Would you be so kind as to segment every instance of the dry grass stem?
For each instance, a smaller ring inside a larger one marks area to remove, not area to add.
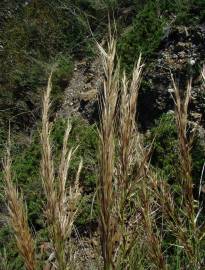
[[[78,210],[78,206],[81,195],[79,184],[79,177],[82,167],[82,161],[80,162],[75,181],[73,186],[67,187],[68,172],[71,159],[76,149],[68,149],[68,141],[71,128],[70,122],[68,121],[64,137],[60,163],[58,171],[58,178],[55,177],[54,168],[54,159],[52,153],[52,148],[51,133],[52,129],[49,120],[50,96],[52,87],[51,82],[51,75],[48,81],[48,85],[44,96],[43,105],[42,128],[41,136],[42,152],[41,172],[43,185],[47,203],[46,208],[46,216],[50,234],[55,252],[58,268],[60,270],[70,269],[72,264],[72,259],[70,245],[70,238],[76,214]]]
[[[9,215],[9,222],[14,232],[18,249],[23,259],[25,266],[27,270],[36,270],[36,266],[37,266],[36,262],[35,249],[35,243],[31,234],[28,223],[26,207],[23,200],[23,196],[19,194],[12,180],[11,165],[12,163],[10,155],[10,142],[7,149],[7,153],[3,163],[4,173],[5,189],[6,197],[8,202],[7,204]]]
[[[180,92],[174,80],[172,75],[172,80],[174,88],[174,95],[173,99],[175,104],[175,112],[178,135],[179,149],[180,154],[181,170],[181,175],[183,190],[184,191],[183,195],[185,206],[189,208],[187,210],[188,216],[191,220],[194,229],[195,220],[194,205],[193,191],[192,168],[191,150],[193,139],[192,134],[188,137],[187,131],[188,123],[188,108],[191,97],[192,82],[191,79],[188,83],[184,98],[182,99],[180,95]]]
[[[109,270],[114,268],[113,256],[114,250],[114,236],[116,229],[116,220],[113,211],[114,200],[113,187],[114,164],[115,156],[114,131],[114,127],[115,119],[114,119],[117,100],[119,88],[119,83],[118,79],[119,75],[119,67],[115,68],[115,64],[114,64],[116,48],[116,43],[112,38],[108,44],[108,53],[105,52],[103,48],[99,46],[100,52],[101,52],[105,78],[104,83],[103,92],[99,101],[101,112],[100,139],[100,165],[99,186],[98,197],[100,205],[100,215],[101,237],[102,253],[104,261],[104,269]]]

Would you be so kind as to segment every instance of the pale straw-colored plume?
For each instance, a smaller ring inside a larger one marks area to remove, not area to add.
[[[18,249],[20,254],[21,255],[27,270],[36,270],[37,264],[36,265],[35,244],[28,224],[27,211],[26,206],[23,200],[23,195],[19,193],[13,181],[12,171],[11,167],[12,163],[10,153],[10,148],[11,146],[9,141],[6,154],[3,164],[4,171],[5,191],[9,216],[9,223],[12,228],[14,232]]]
[[[64,137],[60,163],[57,176],[56,175],[54,167],[54,159],[52,151],[52,144],[51,135],[52,127],[49,121],[50,95],[52,87],[51,82],[52,75],[50,76],[48,82],[47,89],[44,95],[43,104],[42,126],[41,137],[42,151],[41,172],[46,201],[45,211],[51,240],[54,248],[58,269],[63,270],[70,269],[72,262],[72,257],[70,243],[70,238],[73,226],[76,216],[78,210],[79,202],[81,195],[79,184],[79,178],[82,167],[82,161],[80,162],[76,177],[73,185],[67,183],[69,166],[73,155],[76,149],[68,149],[68,142],[69,136],[71,129],[71,125],[69,121],[67,122],[67,126]]]

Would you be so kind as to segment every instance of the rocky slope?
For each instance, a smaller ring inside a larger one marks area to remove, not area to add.
[[[94,122],[98,117],[97,108],[97,94],[102,84],[103,71],[100,63],[100,59],[98,58],[92,62],[86,59],[75,63],[75,66],[73,76],[70,82],[68,87],[64,90],[64,100],[62,106],[57,115],[65,117],[66,116],[77,116],[81,115],[85,118],[90,122]]]
[[[161,45],[161,47],[154,60],[150,63],[145,71],[145,78],[140,97],[139,112],[139,118],[142,125],[145,128],[151,124],[155,118],[159,117],[160,114],[173,108],[173,102],[170,94],[172,91],[171,73],[173,74],[177,83],[183,92],[186,88],[186,84],[191,77],[193,81],[191,108],[191,112],[193,117],[201,118],[202,123],[204,124],[205,116],[205,93],[201,83],[201,79],[200,72],[205,60],[205,25],[201,25],[196,27],[187,27],[181,26],[170,29],[169,35],[164,40]]]
[[[181,26],[170,28],[167,36],[164,38],[158,51],[153,59],[145,59],[144,77],[139,97],[139,102],[138,115],[141,128],[145,130],[153,125],[154,121],[163,113],[173,109],[173,102],[171,97],[172,85],[170,73],[172,72],[182,92],[186,89],[186,84],[191,77],[193,81],[191,108],[191,116],[193,120],[201,119],[201,123],[204,127],[205,121],[205,93],[201,81],[200,71],[205,61],[205,25],[199,25],[195,27],[187,27]],[[58,114],[63,116],[68,115],[72,116],[81,115],[91,122],[95,121],[98,117],[97,110],[97,95],[102,83],[103,71],[98,58],[93,62],[84,60],[75,64],[74,73],[69,85],[65,90],[64,97],[64,102],[61,109]]]

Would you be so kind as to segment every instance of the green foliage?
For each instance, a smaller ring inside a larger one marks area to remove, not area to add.
[[[77,148],[73,159],[70,166],[68,179],[70,185],[75,178],[75,175],[81,158],[83,158],[83,167],[80,179],[83,194],[83,198],[80,207],[79,215],[75,225],[83,227],[92,222],[96,222],[96,204],[93,198],[96,184],[97,151],[97,129],[95,125],[90,126],[86,121],[78,118],[72,120],[72,129],[69,141],[69,146],[73,148]],[[24,197],[27,204],[29,222],[32,228],[34,228],[36,232],[45,235],[38,238],[46,237],[46,233],[44,227],[43,217],[44,197],[39,169],[40,169],[41,151],[41,146],[39,142],[39,136],[38,132],[35,132],[29,145],[26,144],[19,148],[14,145],[13,152],[13,165],[14,179],[19,189],[23,191]],[[54,123],[52,135],[53,145],[54,145],[53,152],[55,160],[55,164],[59,162],[63,142],[63,138],[67,121],[64,119],[59,119]],[[8,238],[10,234],[9,228],[3,226],[0,230],[0,245],[6,247],[10,259],[13,259],[13,265],[11,265],[11,269],[22,269],[16,249],[10,250],[10,245],[16,243]],[[0,185],[2,188],[2,172],[0,175]],[[91,208],[93,208],[93,213],[91,217]],[[1,205],[5,202],[1,201]],[[1,193],[0,196],[4,196]]]
[[[170,14],[174,14],[176,17],[175,24],[182,24],[187,25],[199,23],[204,20],[205,16],[205,12],[204,10],[205,6],[205,2],[202,0],[177,0],[173,1],[163,0],[161,1],[160,2],[160,7],[162,11],[166,11]]]
[[[16,3],[4,3],[5,7],[9,15],[2,22],[0,34],[0,59],[3,71],[0,80],[0,98],[4,100],[5,107],[11,111],[11,115],[17,115],[22,112],[33,111],[38,118],[35,108],[40,104],[35,99],[36,92],[39,93],[46,84],[48,75],[54,65],[58,64],[58,68],[54,76],[54,102],[57,108],[62,96],[62,93],[71,76],[73,68],[72,59],[73,54],[77,54],[83,47],[87,47],[87,39],[84,38],[88,32],[87,22],[79,9],[75,9],[74,5],[68,1],[48,1],[41,1],[28,1],[27,3],[19,1],[19,5]],[[17,103],[15,111],[11,103]],[[17,118],[16,117],[16,126],[19,122]]]
[[[29,220],[34,226],[41,225],[41,220],[39,220],[40,214],[42,210],[42,197],[43,199],[41,179],[39,171],[41,156],[41,146],[39,142],[39,137],[38,132],[36,132],[29,145],[22,146],[20,150],[17,151],[17,146],[14,147],[13,152],[13,169],[16,183],[23,192],[28,205]],[[72,122],[72,129],[69,141],[69,146],[73,148],[78,147],[70,167],[69,180],[74,179],[76,170],[80,160],[82,157],[84,166],[81,175],[81,184],[84,192],[88,194],[94,191],[94,188],[96,184],[96,173],[97,159],[96,155],[97,143],[97,130],[95,126],[91,126],[81,119],[74,119]],[[63,138],[66,125],[65,119],[60,119],[54,123],[52,137],[54,147],[53,151],[56,163],[60,161],[60,155],[63,142]]]
[[[60,55],[57,61],[57,67],[54,73],[53,80],[52,80],[54,85],[65,86],[67,86],[69,80],[71,76],[73,69],[73,63],[70,57],[68,56]]]
[[[174,199],[176,210],[178,206],[180,211],[176,213],[179,217],[184,210],[180,208],[183,191],[180,179],[181,175],[181,169],[179,152],[178,139],[174,113],[165,113],[155,122],[155,126],[150,130],[150,133],[147,137],[147,143],[150,145],[153,141],[153,150],[151,159],[151,163],[153,167],[162,178],[170,184],[171,192]],[[169,229],[167,231],[164,227],[163,232],[163,239],[162,246],[165,251],[167,260],[168,269],[181,269],[185,267],[189,263],[190,263],[184,253],[184,250],[181,248],[177,239],[171,235]],[[195,199],[198,200],[198,193],[200,176],[205,157],[204,148],[203,150],[202,142],[197,133],[196,132],[191,151],[192,163],[192,174],[194,186],[193,194]],[[200,256],[203,257],[203,248],[200,247]],[[188,135],[189,137],[189,132],[192,128],[192,124],[188,129]],[[203,240],[199,245],[204,245]],[[162,220],[158,222],[161,224]],[[189,233],[193,233],[192,231]]]
[[[96,197],[94,193],[92,192],[93,193],[83,195],[79,209],[79,214],[76,220],[76,224],[78,227],[78,228],[82,230],[86,228],[89,228],[89,231],[92,231],[94,227],[97,223],[97,219],[99,214],[99,210],[98,206],[96,202]],[[92,226],[93,224],[93,228]]]
[[[98,160],[97,155],[97,150],[98,140],[97,129],[95,125],[90,126],[82,119],[77,118],[72,121],[72,128],[69,140],[70,147],[78,147],[76,154],[74,158],[71,163],[69,173],[70,179],[75,179],[75,174],[78,168],[79,162],[82,157],[83,161],[83,167],[81,172],[80,181],[82,189],[83,195],[80,208],[80,212],[78,217],[75,223],[80,226],[84,226],[88,223],[96,221],[97,210],[96,201],[94,197],[94,191],[96,186],[97,168],[97,164]],[[60,147],[62,146],[64,130],[66,125],[65,120],[60,120],[55,123],[53,133],[53,137],[55,141],[56,148],[56,152],[60,154]],[[93,208],[93,214],[91,217],[91,208]],[[59,158],[57,154],[57,161]]]
[[[140,53],[142,53],[144,59],[148,61],[154,54],[166,34],[166,29],[169,28],[170,23],[177,25],[192,25],[204,20],[205,16],[205,1],[201,0],[176,0],[172,1],[166,0],[149,0],[145,2],[139,0],[135,0],[133,4],[135,8],[134,17],[131,17],[131,24],[127,25],[121,35],[118,46],[118,52],[122,63],[122,67],[126,69],[129,73],[133,69],[133,65],[139,56]],[[173,21],[173,16],[176,18]]]
[[[178,178],[179,158],[178,144],[176,127],[174,115],[172,114],[163,114],[160,119],[155,122],[155,127],[151,128],[151,133],[148,141],[151,143],[154,139],[152,158],[152,162],[153,166],[154,166],[162,171],[165,177],[167,177],[172,180]]]
[[[132,25],[129,30],[125,31],[120,40],[118,46],[118,50],[122,60],[122,64],[129,72],[133,67],[134,63],[139,56],[141,52],[144,58],[150,57],[153,53],[158,47],[162,38],[163,34],[163,27],[165,22],[163,18],[158,14],[158,7],[156,3],[149,1],[144,7],[137,15],[133,21]]]
[[[7,262],[8,270],[18,270],[22,269],[23,270],[25,269],[24,266],[23,262],[19,254],[18,250],[16,246],[16,242],[14,237],[12,237],[12,233],[8,225],[6,225],[1,228],[0,229],[0,254],[5,253],[7,260]],[[0,269],[5,270],[5,268],[1,268],[1,262],[0,264]],[[1,260],[1,256],[0,258]]]
[[[55,67],[53,74],[52,83],[53,89],[52,87],[53,99],[53,111],[56,111],[63,101],[63,93],[64,89],[68,86],[69,81],[72,75],[74,66],[73,67],[73,62],[70,56],[69,56],[62,55],[58,56],[57,60],[55,60],[57,64],[56,69]]]
[[[39,138],[36,134],[31,144],[23,153],[16,157],[14,161],[14,169],[17,183],[23,190],[27,200],[29,217],[31,222],[34,226],[41,225],[42,220],[40,220],[42,208],[42,199],[43,197],[39,172],[39,168],[41,157],[41,147],[39,143]],[[83,189],[83,193],[88,194],[93,193],[96,185],[96,173],[97,159],[96,155],[97,145],[97,131],[95,126],[89,126],[85,121],[78,118],[72,121],[72,129],[69,141],[69,146],[73,148],[78,148],[71,163],[69,173],[69,180],[71,181],[75,179],[75,175],[81,158],[83,158],[83,168],[81,174],[80,181]],[[60,159],[60,155],[62,147],[66,123],[65,119],[60,119],[54,123],[52,138],[54,146],[54,152],[55,162],[58,163]],[[87,223],[85,219],[83,223]]]
[[[196,132],[195,140],[194,141],[192,147],[192,156],[193,164],[192,173],[194,181],[195,184],[197,189],[200,183],[200,179],[203,166],[205,159],[205,149],[203,143],[202,144],[203,139],[201,138],[200,137],[198,133]]]
[[[177,183],[177,179],[179,179],[180,169],[179,153],[177,133],[176,127],[175,118],[174,114],[169,113],[161,115],[160,119],[155,122],[155,126],[150,130],[150,136],[146,139],[149,144],[153,141],[152,165],[157,168],[161,172],[165,179],[166,179],[172,183]],[[192,169],[193,181],[198,188],[202,168],[205,157],[205,154],[203,148],[202,143],[197,133],[196,133],[191,152],[193,165]]]

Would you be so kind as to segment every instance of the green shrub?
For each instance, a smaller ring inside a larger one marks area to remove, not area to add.
[[[50,71],[50,66],[57,62],[59,63],[59,67],[56,73],[54,84],[55,99],[56,106],[59,105],[60,98],[63,88],[67,83],[72,73],[72,55],[85,46],[86,47],[87,39],[84,38],[88,31],[87,22],[84,17],[79,18],[80,12],[78,8],[76,10],[79,15],[75,16],[72,11],[74,7],[71,2],[63,1],[60,4],[53,0],[48,3],[43,0],[39,2],[30,1],[26,4],[19,5],[13,15],[13,10],[4,23],[0,32],[0,57],[2,68],[2,72],[0,80],[0,87],[4,89],[7,95],[11,97],[13,102],[17,104],[18,109],[13,114],[18,114],[24,111],[30,111],[37,105],[34,98],[36,93],[46,85],[47,78]],[[32,103],[30,107],[25,105]],[[24,106],[22,109],[22,103]]]
[[[135,8],[135,17],[131,17],[131,24],[128,25],[121,34],[118,45],[118,52],[121,59],[122,65],[128,72],[130,72],[140,53],[142,53],[143,58],[148,61],[152,57],[159,46],[166,32],[166,28],[169,27],[170,22],[173,20],[173,15],[175,16],[174,25],[193,25],[200,22],[203,22],[205,18],[205,1],[201,0],[176,0],[172,1],[166,0],[160,0],[152,1],[154,0],[149,0],[145,2],[137,0],[132,4]]]
[[[60,86],[67,86],[68,82],[70,79],[72,74],[73,68],[73,63],[70,56],[62,55],[60,55],[57,60],[57,67],[54,73],[53,80],[52,79],[53,85],[57,85],[56,84]]]
[[[171,16],[171,18],[174,14],[175,18],[174,24],[179,25],[183,25],[181,24],[187,25],[199,23],[204,20],[205,16],[205,10],[204,12],[205,4],[204,0],[175,0],[171,1],[167,0],[157,0],[155,1],[157,4],[161,15],[165,17],[165,19],[170,19],[167,17]],[[152,0],[148,0],[151,1],[152,3]]]
[[[128,71],[132,70],[134,63],[141,52],[144,59],[151,56],[158,47],[161,41],[163,34],[163,28],[165,21],[162,17],[159,16],[158,11],[158,7],[156,3],[149,1],[140,12],[139,12],[134,20],[132,25],[129,30],[126,30],[124,34],[123,33],[119,42],[118,47],[119,54],[121,58],[122,64]]]
[[[163,115],[155,122],[155,126],[150,130],[150,135],[147,140],[150,144],[154,139],[152,158],[152,165],[156,168],[161,172],[165,179],[172,183],[177,183],[179,178],[179,170],[180,166],[179,155],[178,142],[175,118],[174,114],[168,113]],[[191,152],[192,156],[192,161],[193,165],[192,170],[193,180],[197,188],[198,186],[202,168],[205,157],[205,155],[202,144],[201,140],[196,132],[196,134]]]
[[[175,119],[173,114],[163,114],[160,119],[155,122],[155,126],[150,130],[150,135],[149,140],[150,144],[152,140],[154,140],[152,158],[152,162],[153,166],[154,166],[162,171],[165,177],[172,180],[178,178],[179,159],[178,155],[179,155],[177,144],[178,146],[177,133]]]

